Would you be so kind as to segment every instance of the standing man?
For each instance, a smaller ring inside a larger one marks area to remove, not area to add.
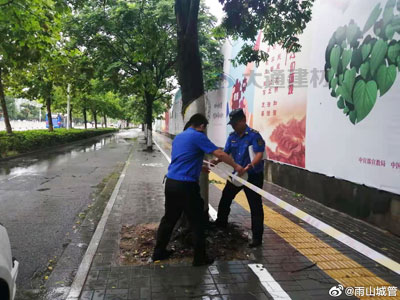
[[[207,137],[205,132],[208,121],[202,114],[195,114],[189,120],[187,129],[175,137],[172,144],[172,157],[171,164],[169,165],[165,187],[165,214],[161,220],[157,233],[157,239],[156,244],[152,258],[154,261],[166,259],[172,254],[172,251],[166,249],[173,230],[183,211],[186,215],[193,233],[194,257],[193,262],[193,266],[198,266],[210,264],[214,261],[206,256],[206,250],[204,230],[205,230],[204,206],[204,202],[200,194],[199,177],[202,170],[204,154],[206,153],[215,155],[218,159],[232,166],[239,174],[243,174],[244,170],[239,164],[235,163],[231,157],[212,143]]]
[[[242,166],[248,174],[248,182],[262,189],[264,177],[263,171],[264,171],[263,153],[265,150],[265,143],[259,132],[247,126],[245,114],[242,109],[234,109],[229,115],[230,120],[228,124],[230,124],[234,130],[229,136],[225,146],[224,152],[231,154],[235,162]],[[252,241],[248,247],[256,247],[262,245],[262,238],[264,227],[264,216],[261,195],[244,186],[237,187],[228,180],[222,194],[218,209],[218,216],[215,225],[221,228],[226,228],[230,211],[230,207],[233,200],[237,193],[243,188],[249,204],[251,212]],[[252,146],[255,155],[252,161],[249,154],[249,146]],[[214,164],[220,163],[219,158],[213,161]]]

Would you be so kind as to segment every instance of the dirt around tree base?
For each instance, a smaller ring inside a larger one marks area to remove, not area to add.
[[[151,263],[151,256],[154,250],[156,233],[159,223],[152,223],[150,224],[142,224],[135,226],[124,225],[121,230],[119,264],[124,265],[142,265]],[[251,251],[248,247],[248,234],[238,225],[230,223],[226,229],[218,229],[214,228],[206,231],[207,249],[208,254],[218,260],[232,261],[233,260],[246,260],[250,259],[252,255]],[[170,259],[165,262],[171,263],[176,262],[191,261],[193,257],[192,239],[190,231],[186,230],[178,229],[174,233],[169,245],[170,249],[175,250]]]

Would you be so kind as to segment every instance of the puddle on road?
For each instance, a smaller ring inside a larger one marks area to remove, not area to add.
[[[149,167],[163,167],[165,166],[161,163],[145,163],[143,164],[142,165],[142,166]]]
[[[53,149],[43,150],[43,153],[37,153],[24,157],[7,160],[0,163],[0,181],[11,180],[14,178],[22,176],[31,176],[45,173],[52,167],[59,166],[65,164],[70,160],[75,158],[83,153],[94,152],[102,149],[107,145],[115,143],[126,143],[125,139],[129,136],[132,137],[132,132],[122,132],[114,135],[105,137],[98,140],[93,140],[89,142],[82,142],[81,144],[60,146]]]

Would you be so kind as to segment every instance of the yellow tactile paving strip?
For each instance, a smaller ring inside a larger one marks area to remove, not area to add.
[[[264,205],[263,204],[265,218],[263,223],[266,225],[303,255],[318,266],[322,270],[333,279],[337,281],[345,287],[364,287],[366,291],[371,287],[372,289],[383,286],[388,287],[392,285],[374,274],[353,260],[319,239],[300,226],[291,221],[287,218]],[[210,180],[214,180],[214,185],[221,190],[224,188],[226,180],[211,171],[209,178]],[[245,209],[250,212],[250,208],[243,190],[236,196],[235,201]],[[399,291],[397,291],[397,296],[359,296],[358,299],[400,299]]]

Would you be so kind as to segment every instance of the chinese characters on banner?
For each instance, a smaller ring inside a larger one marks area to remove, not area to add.
[[[285,66],[283,58],[283,51],[280,51],[280,53],[274,53],[274,56],[270,56],[270,58],[265,64],[264,75],[264,79],[262,88],[262,94],[263,96],[261,104],[260,112],[260,116],[268,118],[277,116],[278,108],[278,99],[277,95],[280,89],[284,88],[285,81],[284,68]],[[268,53],[272,53],[271,50],[276,52],[276,46],[269,46],[266,52]]]
[[[377,167],[386,167],[386,161],[384,160],[375,159],[363,157],[361,157],[358,159],[360,164],[369,165]],[[390,163],[390,167],[393,169],[395,169],[400,170],[400,162],[396,162],[394,161]],[[389,165],[388,166],[389,168]]]
[[[297,53],[289,53],[284,49],[277,45],[268,45],[261,42],[261,49],[267,53],[269,57],[267,62],[261,64],[257,70],[257,74],[262,74],[262,81],[255,93],[255,105],[258,109],[257,113],[254,120],[254,128],[261,132],[266,142],[266,148],[268,159],[305,168],[305,124],[306,108],[307,72],[305,68],[307,62],[305,58],[300,55],[299,59]]]

